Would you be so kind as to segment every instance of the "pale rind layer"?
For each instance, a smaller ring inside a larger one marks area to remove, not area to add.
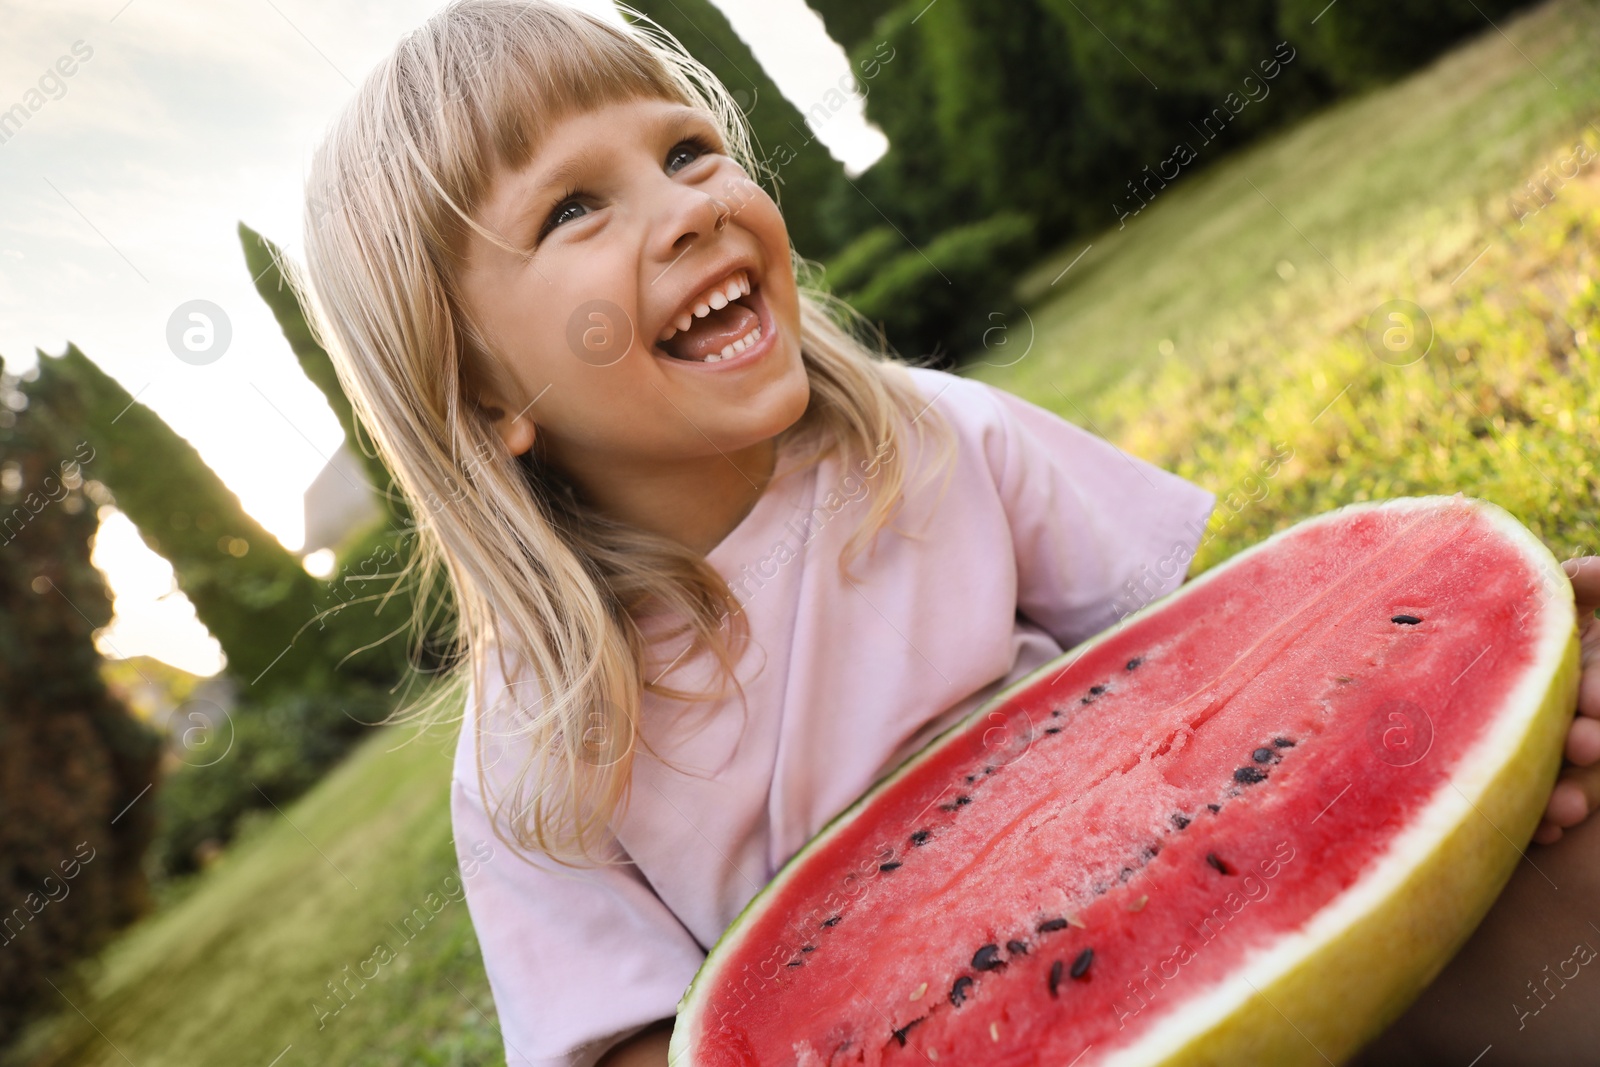
[[[1493,723],[1410,827],[1394,838],[1363,876],[1301,928],[1245,960],[1227,981],[1152,1021],[1144,1037],[1105,1056],[1088,1056],[1075,1067],[1155,1065],[1322,1064],[1346,1059],[1398,1018],[1468,940],[1521,861],[1560,772],[1565,735],[1574,711],[1580,666],[1571,583],[1546,546],[1499,506],[1456,494],[1348,505],[1287,528],[1240,553],[1006,688],[913,756],[832,821],[779,871],[721,936],[681,1000],[668,1054],[673,1067],[691,1067],[696,1061],[693,1040],[700,1012],[724,965],[737,954],[750,921],[798,873],[806,860],[869,807],[875,797],[908,774],[974,722],[1143,617],[1206,589],[1212,579],[1297,532],[1373,509],[1423,511],[1467,506],[1474,509],[1523,554],[1543,593],[1537,608],[1524,619],[1531,661]]]

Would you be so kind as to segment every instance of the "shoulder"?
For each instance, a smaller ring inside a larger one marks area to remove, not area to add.
[[[999,414],[998,397],[1000,391],[984,382],[940,369],[907,365],[906,369],[927,403],[938,405],[940,411],[968,419],[996,418]]]
[[[929,410],[934,410],[944,417],[956,435],[958,452],[974,460],[981,455],[994,481],[1004,481],[1008,470],[1016,470],[1019,450],[1035,445],[1034,437],[1040,430],[1060,441],[1079,443],[1093,435],[1049,411],[1004,390],[980,380],[933,368],[907,367]]]
[[[1003,392],[985,382],[935,368],[908,366],[907,370],[923,398],[927,410],[934,410],[947,419],[958,434],[969,442],[978,439],[992,439],[1006,430],[1007,413],[1002,402]]]

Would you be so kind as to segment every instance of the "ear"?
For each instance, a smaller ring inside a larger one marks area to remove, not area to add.
[[[480,409],[489,420],[512,456],[519,456],[531,450],[536,432],[534,423],[526,414],[514,415],[498,404],[488,398],[482,398]]]
[[[524,415],[507,420],[502,418],[497,425],[497,429],[510,454],[518,457],[528,452],[532,447],[536,431],[532,420]]]
[[[532,419],[527,416],[527,403],[517,399],[518,391],[503,380],[506,376],[490,371],[488,383],[480,384],[481,377],[475,364],[469,363],[467,377],[468,395],[474,397],[477,408],[490,423],[512,456],[519,456],[531,450],[536,431]]]

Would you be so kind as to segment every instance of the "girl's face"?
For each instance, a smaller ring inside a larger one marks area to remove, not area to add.
[[[671,101],[637,98],[568,118],[556,125],[524,169],[494,171],[477,221],[529,254],[521,259],[468,232],[461,296],[493,353],[501,383],[479,382],[481,396],[504,413],[496,424],[514,454],[528,447],[511,422],[520,414],[535,426],[553,464],[602,499],[610,481],[672,473],[677,484],[693,468],[745,466],[805,412],[810,389],[800,354],[799,305],[785,225],[774,201],[728,156],[709,113]]]

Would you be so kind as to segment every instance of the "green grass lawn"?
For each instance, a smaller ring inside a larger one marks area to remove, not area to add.
[[[1021,283],[1035,330],[1016,322],[971,370],[1217,492],[1223,498],[1193,568],[1196,573],[1299,518],[1351,501],[1411,494],[1464,492],[1501,503],[1561,555],[1600,551],[1593,444],[1600,429],[1596,263],[1600,141],[1600,5],[1568,0],[1541,6],[1463,46],[1404,82],[1345,103],[1165,191],[1129,225],[1060,251]],[[1374,310],[1396,298],[1421,306],[1435,335],[1428,353],[1406,366],[1376,357],[1364,334]],[[1294,455],[1267,483],[1254,476],[1262,459],[1286,448]],[[1548,206],[1529,192],[1529,181],[1547,182]]]
[[[1060,250],[1023,281],[1036,336],[1015,329],[972,370],[1218,492],[1224,499],[1194,569],[1200,570],[1296,518],[1348,501],[1413,493],[1462,491],[1502,503],[1561,552],[1600,551],[1593,442],[1600,438],[1600,158],[1534,212],[1509,210],[1506,197],[1548,163],[1554,169],[1579,137],[1600,157],[1600,33],[1600,6],[1563,0],[1490,31],[1405,82],[1345,103],[1172,187],[1128,226]],[[457,875],[447,805],[452,738],[437,734],[400,748],[409,728],[384,729],[300,802],[256,820],[222,860],[122,938],[64,994],[75,1005],[32,1029],[9,1063],[56,1066],[489,1064],[501,1061],[493,1009],[465,904],[450,899],[410,938],[396,928]],[[1372,310],[1392,298],[1416,302],[1433,326],[1432,348],[1414,362],[1376,357],[1363,332]],[[328,986],[361,969],[381,943],[396,952],[335,1016]],[[1269,480],[1254,477],[1258,460],[1286,448],[1294,454]],[[1085,244],[1091,250],[1052,285]]]
[[[1047,263],[1023,284],[1058,297],[1034,305],[1038,333],[1027,355],[984,354],[973,375],[1020,393],[1221,495],[1194,573],[1306,515],[1364,499],[1461,491],[1505,506],[1559,554],[1600,553],[1594,451],[1600,424],[1600,288],[1595,255],[1600,241],[1600,5],[1570,0],[1543,6],[1450,54],[1403,84],[1346,103],[1171,190],[1052,285],[1076,249]],[[1435,336],[1425,356],[1381,358],[1366,336],[1374,310],[1398,298],[1420,306]],[[1254,475],[1264,459],[1286,449],[1294,455],[1267,483]]]
[[[31,1032],[7,1062],[38,1066],[59,1064],[176,1067],[180,1065],[458,1065],[503,1062],[492,1002],[459,880],[447,803],[453,739],[397,726],[380,731],[310,793],[285,811],[255,820],[220,861],[162,910],[116,942],[78,988],[61,990],[76,1006]],[[342,1002],[330,992],[330,982],[344,991]]]

